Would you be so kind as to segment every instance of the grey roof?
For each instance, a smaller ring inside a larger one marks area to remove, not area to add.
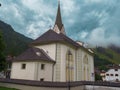
[[[108,66],[109,69],[120,69],[120,66],[118,65],[111,65],[113,66]]]
[[[12,56],[7,56],[6,58],[6,62],[13,62],[11,61],[15,58]]]
[[[54,60],[49,57],[43,49],[35,48],[36,47],[31,47],[28,49],[20,55],[16,57],[13,61],[42,61],[55,62]]]
[[[34,45],[45,44],[58,42],[63,43],[65,43],[71,45],[76,48],[79,48],[80,47],[90,54],[93,55],[95,55],[89,51],[88,50],[88,49],[80,45],[76,42],[70,38],[65,35],[61,33],[59,34],[54,31],[51,29],[49,30],[35,40],[30,44]]]
[[[59,34],[50,29],[51,30],[49,30],[43,34],[43,35],[39,37],[31,43],[34,44],[43,44],[47,43],[56,42],[69,43],[71,45],[76,46],[74,47],[79,47],[80,45],[65,35],[61,33]]]

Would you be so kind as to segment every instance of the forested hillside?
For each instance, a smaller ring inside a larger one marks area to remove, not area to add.
[[[5,52],[6,55],[17,55],[24,51],[27,47],[28,49],[28,44],[33,40],[29,38],[24,36],[24,35],[21,34],[17,32],[15,32],[11,26],[7,24],[2,21],[0,21],[0,31],[2,32],[3,36],[3,38],[5,42],[6,47]]]

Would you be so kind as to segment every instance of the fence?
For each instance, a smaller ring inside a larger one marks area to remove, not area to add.
[[[21,87],[24,85],[25,88],[25,86],[29,87],[30,85],[30,89],[32,87],[37,87],[42,88],[41,90],[43,89],[44,90],[48,90],[49,87],[49,90],[53,90],[53,88],[56,90],[56,89],[60,90],[58,89],[63,90],[67,90],[69,84],[70,88],[73,88],[70,90],[84,90],[82,89],[89,90],[94,90],[92,89],[94,86],[94,88],[96,87],[100,89],[93,89],[96,90],[102,90],[99,88],[109,87],[110,88],[110,87],[113,88],[119,88],[115,90],[120,90],[119,89],[120,87],[120,83],[118,82],[105,82],[99,81],[95,82],[87,81],[83,81],[69,82],[51,82],[43,81],[45,82],[39,81],[25,80],[11,79],[0,79],[0,83],[3,85],[11,86],[10,85],[10,84],[14,84],[14,86],[21,85]],[[105,88],[105,90],[114,90],[114,89],[107,89]],[[84,89],[87,88],[90,87],[92,88],[90,89]],[[28,90],[26,89],[22,89],[23,90]],[[42,87],[46,87],[44,89]],[[38,89],[33,89],[36,90]],[[21,89],[21,88],[18,88],[20,89]],[[74,89],[75,88],[77,89]]]

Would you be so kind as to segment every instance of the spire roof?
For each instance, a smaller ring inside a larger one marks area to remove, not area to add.
[[[56,25],[58,26],[59,30],[61,30],[63,25],[62,22],[61,14],[60,5],[60,0],[58,3],[58,7],[56,19],[55,24]]]

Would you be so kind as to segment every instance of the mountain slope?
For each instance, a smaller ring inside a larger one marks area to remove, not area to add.
[[[120,52],[120,48],[114,45],[111,45],[106,48],[102,47],[97,47],[94,49],[95,55],[95,59],[94,57],[95,61],[95,66],[98,67],[105,66],[111,64],[120,64],[120,54],[119,50]]]
[[[0,31],[2,32],[4,40],[6,45],[5,54],[8,55],[17,55],[24,51],[24,50],[28,48],[28,44],[33,40],[29,38],[28,38],[23,35],[16,32],[15,32],[11,26],[1,21],[0,22]]]

